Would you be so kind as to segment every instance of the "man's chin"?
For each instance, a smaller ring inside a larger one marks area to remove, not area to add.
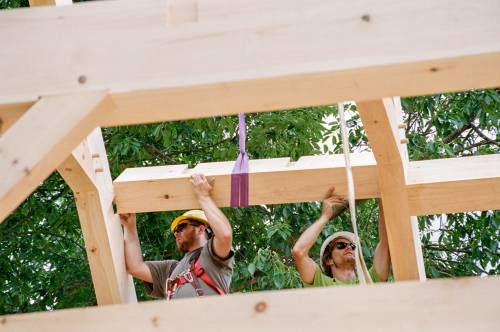
[[[181,252],[183,253],[187,252],[187,251],[184,245],[178,242],[176,242],[177,249]]]
[[[345,260],[348,265],[354,267],[355,265],[355,256],[347,255],[346,257],[345,255]]]

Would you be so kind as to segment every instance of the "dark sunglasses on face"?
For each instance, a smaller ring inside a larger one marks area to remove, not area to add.
[[[201,225],[201,224],[194,223],[190,222],[186,222],[179,225],[174,229],[174,234],[179,233],[180,233],[189,225],[194,226],[192,227],[197,227]]]
[[[353,243],[342,242],[338,242],[334,244],[334,248],[339,250],[343,250],[344,249],[348,247],[346,246],[350,246],[352,250],[354,250],[356,249],[356,245]]]

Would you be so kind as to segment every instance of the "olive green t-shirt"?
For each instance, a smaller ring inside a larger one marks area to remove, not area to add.
[[[210,277],[213,282],[227,294],[230,290],[230,282],[232,277],[234,262],[234,253],[232,249],[227,259],[223,259],[217,256],[213,251],[213,237],[202,247],[199,259],[199,263],[204,270]],[[173,264],[177,263],[170,276],[174,278],[182,274],[190,268],[191,264],[190,259],[194,252],[187,253],[180,261],[173,260],[155,261],[149,261],[145,262],[151,272],[153,279],[153,283],[144,282],[147,294],[153,297],[160,298],[165,298],[166,292],[165,286],[166,281],[169,276]],[[189,283],[185,283],[179,287],[173,295],[172,299],[191,297],[197,297],[194,287]],[[216,295],[217,293],[213,288],[209,286],[200,278],[198,278],[205,295]]]
[[[304,287],[317,287],[334,286],[349,285],[358,284],[359,282],[358,278],[353,279],[345,281],[341,281],[330,277],[324,274],[319,266],[317,266],[314,277],[313,284],[308,284],[303,281]],[[371,267],[368,271],[371,277],[373,282],[381,282],[380,278],[374,267]]]

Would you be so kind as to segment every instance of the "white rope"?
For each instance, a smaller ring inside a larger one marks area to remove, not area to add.
[[[356,214],[355,197],[355,190],[350,161],[350,153],[348,135],[348,131],[345,118],[343,103],[338,103],[338,110],[340,118],[340,125],[342,137],[343,150],[345,161],[347,181],[348,198],[351,220],[353,229],[357,243],[357,249],[355,252],[355,259],[358,278],[361,284],[373,283],[372,281],[365,263],[360,242],[360,239],[358,235]]]

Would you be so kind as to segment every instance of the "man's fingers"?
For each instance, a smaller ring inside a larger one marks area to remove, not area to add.
[[[215,177],[211,177],[208,182],[209,182],[210,186],[213,186],[215,182],[216,178]]]
[[[339,196],[334,196],[330,197],[324,200],[327,201],[345,201],[345,199],[343,197]]]
[[[326,198],[333,196],[335,192],[335,187],[330,187],[327,191],[325,195],[325,199]]]

